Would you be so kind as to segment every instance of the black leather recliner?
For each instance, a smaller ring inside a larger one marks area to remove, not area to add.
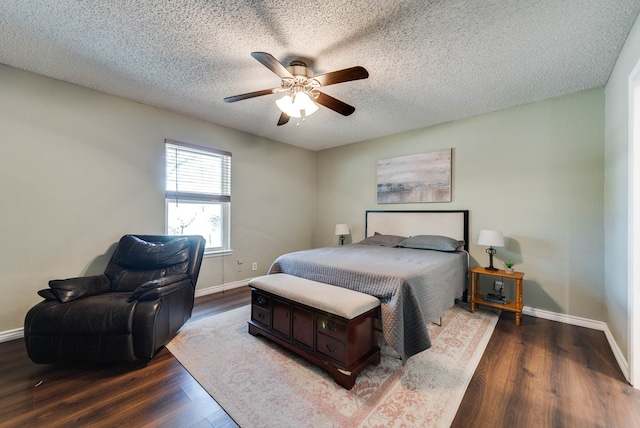
[[[46,299],[30,309],[25,318],[24,335],[28,355],[35,363],[111,363],[151,359],[159,348],[167,344],[190,317],[193,309],[195,288],[205,248],[205,240],[202,236],[125,235],[120,240],[103,274],[99,275],[50,281],[50,288],[37,292]]]

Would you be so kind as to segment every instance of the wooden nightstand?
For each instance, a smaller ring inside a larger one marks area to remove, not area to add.
[[[522,281],[524,276],[524,272],[515,272],[511,274],[507,273],[503,270],[492,271],[478,266],[471,269],[470,312],[474,312],[476,304],[500,309],[515,312],[516,316],[516,325],[519,325],[522,317],[523,302],[522,293]],[[487,275],[495,277],[510,278],[515,280],[516,287],[515,294],[515,301],[507,300],[505,304],[498,303],[484,300],[484,296],[478,293],[478,280],[480,274]]]

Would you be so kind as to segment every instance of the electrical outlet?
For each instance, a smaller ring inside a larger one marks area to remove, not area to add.
[[[500,292],[504,290],[504,285],[502,281],[494,281],[494,290]]]
[[[237,272],[241,272],[242,270],[242,266],[243,262],[241,260],[237,260]]]
[[[258,269],[258,265],[257,262],[253,262],[252,265],[252,270],[255,271]]]

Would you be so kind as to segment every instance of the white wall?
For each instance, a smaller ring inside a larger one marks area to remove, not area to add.
[[[336,223],[348,223],[352,231],[351,241],[358,241],[364,237],[364,213],[366,209],[470,209],[471,254],[474,264],[486,265],[489,259],[483,248],[476,245],[479,229],[501,229],[507,238],[507,247],[498,249],[497,260],[515,259],[516,269],[524,272],[524,301],[526,306],[596,320],[603,320],[604,244],[604,90],[596,89],[588,91],[405,133],[319,152],[317,159],[317,216],[315,242],[317,246],[338,244],[332,230]],[[376,162],[380,159],[438,150],[453,147],[453,199],[452,203],[379,205],[376,201]]]
[[[606,117],[605,136],[605,151],[606,155],[605,174],[605,261],[605,294],[606,322],[617,344],[629,361],[629,317],[628,302],[629,292],[627,275],[629,234],[628,222],[629,162],[629,94],[628,79],[633,69],[640,60],[640,21],[636,20],[635,24],[630,32],[607,84],[605,92],[606,97],[605,108]]]
[[[0,65],[0,193],[3,198],[0,213],[0,291],[3,303],[0,307],[0,332],[22,327],[26,310],[41,300],[36,291],[47,286],[48,280],[102,272],[118,239],[125,233],[164,234],[164,138],[232,151],[232,192],[231,227],[233,255],[204,259],[197,289],[238,281],[265,272],[274,258],[285,252],[311,247],[315,205],[315,153],[84,88]],[[258,261],[259,270],[252,273],[250,264]],[[244,261],[238,273],[238,260]]]

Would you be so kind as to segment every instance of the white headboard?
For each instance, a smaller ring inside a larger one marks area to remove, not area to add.
[[[367,210],[365,221],[365,236],[369,237],[375,233],[405,236],[424,235],[444,235],[459,240],[464,240],[466,249],[468,250],[469,238],[468,218],[469,210],[429,211],[381,211]]]

